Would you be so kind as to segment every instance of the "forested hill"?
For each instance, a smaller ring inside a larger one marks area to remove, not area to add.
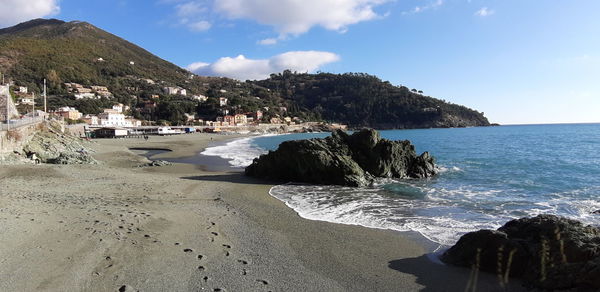
[[[450,103],[435,98],[429,97],[403,86],[395,86],[374,76],[360,73],[334,74],[325,73],[315,74],[295,74],[287,71],[282,74],[272,74],[269,79],[254,83],[278,92],[284,99],[291,100],[300,111],[311,111],[318,117],[325,120],[340,122],[355,126],[366,126],[378,128],[394,128],[398,129],[407,128],[452,127],[489,126],[489,121],[481,113],[463,106]]]
[[[107,86],[119,86],[119,78],[127,76],[163,80],[174,83],[181,83],[189,76],[189,72],[152,54],[136,45],[85,22],[74,21],[69,22],[53,19],[38,19],[0,30],[0,70],[19,82],[28,84],[30,88],[36,88],[40,79],[47,78],[51,89],[60,92],[64,82],[75,82],[85,84],[101,84]]]
[[[288,71],[271,75],[270,79],[259,81],[239,81],[227,78],[197,76],[188,71],[158,57],[138,46],[85,22],[37,19],[8,28],[0,29],[0,71],[20,86],[27,86],[31,92],[40,92],[43,78],[48,80],[50,98],[49,103],[51,109],[61,106],[75,106],[85,114],[95,114],[101,112],[103,108],[116,103],[122,103],[131,107],[131,114],[137,118],[164,123],[179,124],[187,122],[187,114],[195,114],[201,119],[212,120],[224,114],[246,113],[258,110],[264,111],[263,123],[274,117],[296,117],[302,121],[320,121],[344,123],[354,127],[397,128],[461,127],[490,125],[483,114],[465,107],[422,95],[402,86],[395,86],[376,77],[364,74],[299,74]],[[76,99],[64,84],[74,82],[86,86],[106,86],[112,94],[98,99]],[[175,87],[187,90],[187,94],[167,94],[164,87]],[[225,106],[221,106],[218,101],[223,96],[230,102]],[[208,97],[206,101],[199,96]]]

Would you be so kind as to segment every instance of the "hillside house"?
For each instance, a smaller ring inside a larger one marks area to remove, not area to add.
[[[229,125],[235,125],[235,116],[229,115],[227,115],[223,117],[223,122],[228,124]]]
[[[227,106],[228,102],[228,99],[224,97],[220,97],[219,100],[219,104],[221,107],[226,106]]]
[[[247,123],[247,116],[244,114],[236,114],[234,117],[234,124],[237,125],[246,125]]]
[[[99,120],[99,124],[106,127],[133,127],[133,125],[131,121],[125,119],[125,115],[124,115],[113,110],[104,110],[106,111],[98,115]]]
[[[203,95],[193,95],[191,98],[200,102],[206,102],[208,99],[209,98]]]
[[[74,120],[78,120],[83,116],[81,112],[80,113],[77,109],[70,107],[62,107],[58,109],[53,113],[55,114],[62,117],[66,119]]]
[[[91,93],[76,93],[74,95],[77,100],[82,99],[96,99],[99,97],[95,95],[97,94]]]
[[[175,95],[179,94],[180,95],[187,96],[187,90],[180,87],[164,87],[163,90],[167,95]]]
[[[34,99],[32,98],[22,98],[19,100],[19,104],[24,105],[34,105]]]
[[[119,104],[114,105],[112,106],[112,110],[116,111],[118,113],[123,113],[124,109],[124,105],[119,103]]]
[[[97,125],[99,124],[99,120],[97,116],[88,114],[88,115],[83,116],[81,119],[87,123],[85,124],[92,125]]]

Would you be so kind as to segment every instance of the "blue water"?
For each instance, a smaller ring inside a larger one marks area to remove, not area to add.
[[[287,184],[274,187],[270,194],[283,201],[305,218],[348,224],[355,224],[369,227],[418,232],[434,242],[447,245],[452,244],[464,233],[483,228],[497,228],[511,219],[544,213],[560,215],[580,220],[589,224],[600,225],[600,216],[590,213],[600,208],[600,124],[579,124],[575,125],[533,125],[451,129],[397,130],[381,132],[382,137],[394,140],[411,139],[418,152],[428,151],[435,157],[441,173],[433,179],[423,180],[381,181],[376,186],[367,188],[354,188]],[[295,134],[245,139],[235,151],[245,151],[249,157],[254,157],[268,150],[275,150],[281,141],[326,136],[326,134]],[[242,166],[250,163],[252,159],[238,162]]]

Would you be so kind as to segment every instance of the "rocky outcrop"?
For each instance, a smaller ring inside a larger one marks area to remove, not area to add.
[[[510,221],[497,230],[482,230],[464,235],[456,244],[443,254],[441,258],[444,262],[455,265],[469,267],[477,266],[480,270],[501,275],[506,274],[512,276],[521,277],[527,286],[550,290],[573,289],[596,291],[600,290],[600,229],[590,226],[586,226],[577,221],[550,215],[541,215],[531,218],[524,218]]]
[[[276,151],[272,151],[256,159],[245,171],[246,175],[273,180],[352,186],[365,186],[371,184],[376,177],[385,178],[423,178],[432,176],[436,173],[433,158],[426,152],[418,157],[413,146],[409,141],[393,141],[382,139],[377,131],[370,129],[365,129],[350,135],[340,130],[332,132],[332,136],[322,139],[314,139],[283,142]]]
[[[97,162],[90,154],[88,149],[84,146],[79,138],[60,132],[60,126],[54,122],[48,122],[47,124],[41,125],[39,130],[35,133],[31,139],[23,148],[21,152],[23,156],[40,163],[59,164],[96,164]]]

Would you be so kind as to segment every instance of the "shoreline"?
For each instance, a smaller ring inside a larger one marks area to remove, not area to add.
[[[192,156],[210,143],[208,134],[195,134],[152,139],[147,142],[135,140],[97,140],[93,143],[94,155],[103,164],[90,166],[23,165],[3,167],[0,171],[2,186],[0,216],[2,233],[0,255],[0,290],[97,291],[115,291],[124,286],[143,291],[179,291],[223,289],[229,291],[448,291],[465,290],[471,270],[436,264],[430,261],[423,246],[399,232],[303,219],[294,211],[268,193],[272,185],[231,172],[208,172],[193,165],[180,163],[165,167],[134,168],[148,160],[131,152],[130,147],[169,148],[172,152],[155,155],[156,159],[173,159]],[[501,291],[494,275],[480,274],[479,291]],[[237,137],[225,136],[220,141]]]
[[[258,137],[263,137],[276,136],[272,134],[254,135],[248,135],[240,134],[238,137],[211,142],[206,147],[199,150],[196,155],[174,158],[165,158],[168,162],[186,164],[195,166],[204,171],[211,172],[220,172],[239,173],[243,175],[244,169],[235,167],[230,164],[231,159],[224,158],[219,156],[201,154],[207,149],[213,147],[225,146],[229,143],[237,140]],[[307,218],[301,215],[285,202],[272,195],[270,190],[277,185],[270,185],[268,195],[285,204],[287,208],[293,211],[300,217],[307,220],[324,222],[334,224],[357,226],[365,228],[395,232],[403,236],[411,239],[423,247],[428,252],[428,256],[433,263],[442,264],[439,259],[435,258],[436,254],[442,252],[451,246],[441,244],[430,239],[417,231],[401,231],[388,228],[381,228],[365,226],[360,224],[341,223],[324,220]],[[147,153],[138,153],[143,156],[152,161],[161,159],[154,156],[161,157],[160,154],[172,152],[170,149],[150,148],[130,148],[130,150],[138,150],[147,151]],[[282,136],[287,134],[278,134]]]

